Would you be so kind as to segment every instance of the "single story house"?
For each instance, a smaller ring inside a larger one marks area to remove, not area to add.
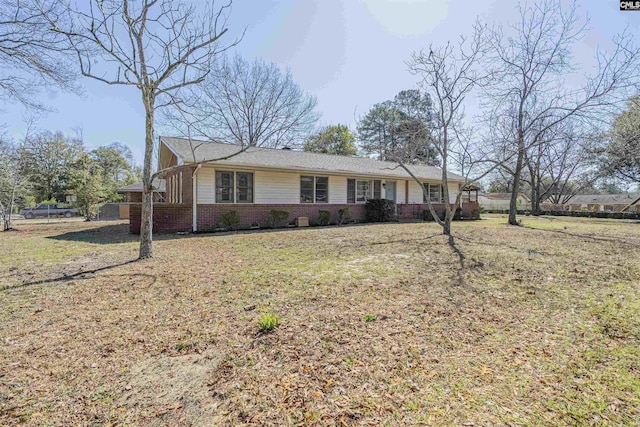
[[[142,201],[143,184],[141,182],[128,185],[117,189],[117,194],[123,194],[125,203],[141,203]],[[154,202],[164,202],[166,197],[166,180],[157,178],[153,180],[154,196]]]
[[[130,219],[130,205],[134,203],[138,204],[142,202],[143,184],[141,183],[135,183],[117,189],[117,193],[124,195],[124,201],[117,206],[117,217],[113,219]],[[165,202],[166,192],[166,183],[164,179],[155,178],[153,183],[154,193],[154,203],[161,203]],[[115,216],[115,211],[109,207],[110,215]],[[101,211],[101,216],[103,215]]]
[[[427,208],[422,189],[397,163],[367,158],[333,155],[281,149],[250,147],[243,151],[236,145],[169,137],[159,137],[159,170],[173,168],[166,173],[166,203],[154,205],[154,231],[211,231],[219,227],[221,214],[233,210],[238,212],[243,227],[260,226],[265,224],[269,210],[281,210],[289,212],[289,218],[293,221],[300,217],[307,217],[313,223],[321,209],[331,212],[331,221],[335,223],[340,209],[349,208],[351,220],[365,220],[364,204],[367,200],[381,198],[395,201],[400,220],[415,219]],[[422,165],[408,165],[409,169],[427,186],[428,193],[437,210],[444,210],[440,168]],[[461,176],[451,173],[448,176],[450,198],[454,200],[465,180]],[[130,230],[138,234],[140,227],[140,205],[132,204],[130,208]],[[470,217],[479,206],[474,202],[467,202],[462,205],[463,216]]]
[[[580,195],[574,195],[566,204],[559,204],[547,203],[543,204],[543,208],[549,210],[584,211],[599,211],[620,212],[624,210],[626,212],[640,212],[640,193],[625,194],[602,194]]]
[[[488,193],[480,192],[478,195],[478,202],[483,209],[488,212],[495,211],[508,211],[510,205],[511,193]],[[517,209],[520,210],[530,209],[531,207],[530,198],[523,193],[519,193],[517,197]]]

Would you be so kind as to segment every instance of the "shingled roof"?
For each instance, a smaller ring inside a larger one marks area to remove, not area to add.
[[[124,193],[143,193],[143,183],[139,182],[122,187],[117,189],[117,193],[123,194]],[[166,181],[163,179],[155,178],[153,182],[154,191],[162,193],[166,192]]]
[[[307,171],[389,177],[406,179],[411,177],[394,162],[376,160],[364,157],[355,157],[307,152],[284,149],[279,149],[256,147],[248,147],[246,150],[226,160],[215,161],[216,164],[261,167]],[[239,146],[235,145],[201,141],[170,137],[160,137],[160,141],[186,163],[211,160],[229,156],[239,151]],[[406,165],[417,178],[428,180],[441,180],[441,168],[423,165]],[[464,182],[464,177],[448,172],[448,179],[457,182]]]
[[[606,194],[584,195],[575,195],[566,203],[571,204],[622,204],[627,205],[632,203],[640,197],[640,193],[633,194]]]

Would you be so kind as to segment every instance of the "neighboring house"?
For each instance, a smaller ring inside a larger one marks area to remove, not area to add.
[[[166,174],[166,203],[154,206],[154,230],[177,231],[207,231],[217,229],[222,213],[232,210],[237,211],[244,227],[265,225],[269,210],[283,210],[289,212],[291,222],[302,216],[314,222],[320,210],[331,211],[331,221],[335,222],[340,209],[349,208],[351,220],[365,220],[364,204],[368,199],[381,198],[396,201],[399,219],[413,219],[427,208],[421,187],[397,163],[380,161],[367,158],[343,156],[279,149],[251,147],[240,153],[240,146],[160,136],[159,151],[159,169],[178,167]],[[410,164],[409,169],[426,185],[432,201],[438,210],[444,210],[442,199],[441,168]],[[454,174],[449,174],[449,189],[451,200],[455,198],[465,178]],[[131,232],[140,232],[140,205],[132,204],[130,218]],[[478,203],[463,203],[463,216],[470,217]],[[208,161],[204,164],[190,165],[201,161]]]
[[[495,211],[508,211],[510,205],[511,193],[482,193],[478,193],[478,202],[483,209],[488,212]],[[520,210],[530,209],[531,207],[530,198],[520,192],[517,197],[517,209]]]
[[[585,211],[604,211],[619,212],[623,211],[630,212],[640,212],[640,193],[632,194],[608,194],[586,195],[574,195],[567,203],[559,205],[550,203],[543,204],[543,209],[550,210]]]
[[[116,193],[124,195],[124,202],[129,203],[141,203],[142,201],[143,183],[135,183],[118,189]],[[166,194],[166,180],[156,178],[153,183],[154,191],[154,202],[164,202]]]
[[[110,219],[130,219],[130,203],[141,203],[142,201],[143,183],[135,183],[118,189],[116,193],[124,195],[124,203],[119,203],[117,215],[113,209],[109,209],[109,215],[103,213],[101,208],[101,217],[114,216],[116,217]],[[166,201],[166,180],[156,178],[153,183],[154,191],[154,203],[162,203]]]

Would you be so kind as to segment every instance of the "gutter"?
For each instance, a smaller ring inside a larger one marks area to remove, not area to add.
[[[198,231],[197,228],[197,173],[203,164],[199,164],[194,170],[192,174],[192,232],[196,233]]]

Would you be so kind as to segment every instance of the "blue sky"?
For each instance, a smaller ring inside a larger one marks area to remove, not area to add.
[[[433,0],[234,0],[229,23],[229,41],[246,29],[246,33],[241,43],[235,48],[238,53],[248,58],[260,57],[277,63],[283,68],[289,68],[299,85],[318,99],[318,110],[321,114],[320,125],[344,123],[354,128],[358,116],[364,115],[373,104],[389,99],[401,90],[416,87],[418,80],[407,71],[406,63],[412,52],[425,48],[431,43],[442,44],[469,32],[476,17],[488,22],[506,23],[517,18],[517,2],[501,0],[457,1]],[[110,86],[84,79],[84,96],[66,94],[53,90],[43,93],[44,102],[56,110],[39,119],[38,127],[71,133],[81,127],[87,146],[95,147],[117,141],[129,145],[140,164],[143,156],[144,112],[139,94],[135,88]],[[591,31],[578,48],[576,58],[585,67],[589,65],[596,46],[606,48],[613,35],[627,27],[631,35],[640,43],[640,12],[621,12],[618,0],[588,0],[579,2],[579,10],[590,18]],[[0,124],[4,123],[12,136],[17,137],[24,131],[21,106],[4,104],[1,108]]]

